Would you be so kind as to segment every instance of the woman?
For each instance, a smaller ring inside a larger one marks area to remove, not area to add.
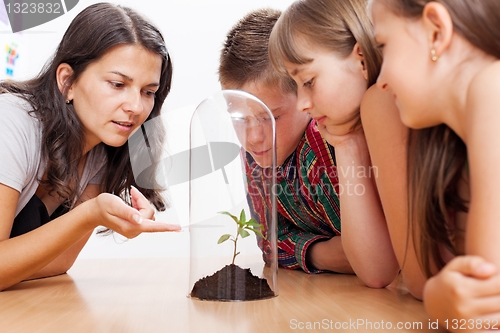
[[[148,200],[160,211],[166,207],[157,190],[143,189],[144,196],[136,189],[126,140],[146,121],[159,115],[163,102],[169,91],[172,73],[172,65],[162,36],[158,29],[131,9],[100,2],[83,10],[70,24],[52,59],[34,79],[21,82],[2,82],[0,100],[0,154],[4,160],[0,167],[0,282],[0,291],[23,280],[62,274],[70,268],[95,227],[101,225],[131,239],[142,232],[179,230],[177,226],[154,222],[154,212]],[[161,133],[147,133],[151,137],[162,137]]]

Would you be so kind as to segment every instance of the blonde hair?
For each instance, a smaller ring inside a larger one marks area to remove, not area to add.
[[[286,61],[296,64],[304,64],[312,61],[299,53],[295,41],[296,36],[303,36],[307,38],[308,42],[334,52],[343,58],[351,54],[357,42],[363,54],[368,74],[368,87],[375,83],[379,73],[382,61],[382,57],[374,39],[373,27],[367,11],[367,0],[300,0],[293,3],[280,17],[271,34],[269,42],[269,50],[271,62],[280,72],[287,73],[282,61]]]

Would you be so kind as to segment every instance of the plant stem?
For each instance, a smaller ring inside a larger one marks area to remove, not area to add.
[[[239,235],[239,226],[238,226],[235,239],[233,240],[234,244],[234,248],[233,255],[232,264],[234,265],[235,260],[237,253],[236,255],[237,251],[236,253],[237,247],[237,242]]]

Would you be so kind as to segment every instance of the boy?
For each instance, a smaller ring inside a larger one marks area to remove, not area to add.
[[[300,268],[309,273],[328,271],[344,273],[353,273],[343,251],[340,233],[340,211],[337,193],[338,182],[334,150],[321,136],[314,122],[307,113],[299,112],[297,106],[296,83],[290,78],[281,76],[272,68],[267,51],[269,37],[273,27],[281,13],[272,9],[261,9],[249,13],[236,24],[227,35],[220,58],[219,80],[223,89],[238,89],[247,91],[262,100],[271,110],[276,121],[277,188],[278,234],[278,262],[281,267],[296,269]],[[258,220],[263,216],[262,209],[266,206],[265,197],[251,184],[267,165],[272,150],[265,147],[264,138],[252,136],[244,142],[248,197],[248,203],[254,218]],[[259,246],[266,254],[266,243],[261,240]]]

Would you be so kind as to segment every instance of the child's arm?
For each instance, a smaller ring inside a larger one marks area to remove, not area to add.
[[[340,206],[337,192],[338,186],[338,180],[337,169],[332,159],[330,166],[327,161],[325,164],[320,163],[311,172],[308,176],[311,180],[311,192],[309,193],[315,207],[312,207],[322,220],[322,224],[330,225],[339,235],[332,238],[319,240],[312,243],[306,254],[307,262],[313,267],[320,270],[331,271],[339,273],[354,273],[354,272],[345,254],[342,243],[342,236],[340,236],[341,225],[340,210]]]
[[[466,114],[463,120],[463,134],[458,133],[467,145],[471,198],[466,230],[466,254],[479,255],[500,268],[500,211],[499,207],[500,197],[499,185],[500,181],[500,137],[499,133],[500,125],[500,61],[498,61],[476,76],[471,84],[467,98]]]
[[[399,264],[402,269],[402,275],[407,288],[414,297],[421,299],[423,288],[426,278],[419,266],[413,244],[413,238],[408,233],[408,213],[407,190],[406,167],[408,129],[402,124],[398,110],[394,102],[394,98],[389,92],[383,92],[374,85],[365,94],[361,110],[362,122],[370,153],[372,164],[377,171],[376,183],[392,244]]]
[[[278,214],[278,246],[279,252],[278,259],[278,263],[283,267],[294,269],[300,268],[307,273],[316,273],[325,270],[343,273],[352,273],[352,270],[343,251],[340,236],[331,237],[304,231],[280,214]]]
[[[355,272],[368,287],[379,288],[384,287],[393,281],[397,273],[399,267],[394,254],[375,183],[375,179],[365,176],[369,174],[371,163],[363,134],[354,134],[350,142],[336,146],[337,158],[337,165],[339,169],[340,201],[342,225],[342,239],[344,251]],[[359,178],[358,173],[365,174]]]
[[[477,257],[467,256],[459,257],[448,263],[440,273],[428,281],[425,288],[425,304],[430,317],[442,320],[483,318],[487,316],[499,319],[500,277],[495,267],[500,267],[500,212],[498,205],[500,194],[498,187],[500,180],[498,169],[500,162],[500,137],[498,133],[500,121],[500,96],[497,91],[500,84],[500,61],[480,73],[472,80],[467,96],[465,111],[457,124],[449,124],[467,145],[469,178],[470,182],[470,200],[466,226],[465,245],[465,254],[481,256]],[[484,265],[489,261],[493,266]]]
[[[322,132],[325,137],[335,148],[339,181],[340,202],[342,223],[342,242],[345,253],[355,272],[368,286],[377,288],[386,286],[392,282],[397,274],[399,267],[390,239],[388,229],[376,185],[376,180],[379,171],[372,165],[365,136],[362,128],[348,133],[340,133],[335,136]],[[378,100],[376,94],[366,94],[361,106],[361,112],[369,114],[372,107],[378,106]],[[402,157],[396,156],[386,163],[393,162],[393,160]],[[380,127],[379,130],[386,131],[385,127]]]
[[[499,327],[500,313],[500,275],[497,268],[500,267],[500,212],[498,205],[500,198],[498,187],[500,183],[500,174],[498,170],[500,163],[500,138],[499,134],[500,114],[500,95],[498,89],[500,85],[500,63],[498,61],[475,76],[469,88],[465,108],[466,113],[461,115],[456,124],[449,124],[467,145],[470,196],[469,211],[467,216],[465,240],[465,251],[467,255],[458,257],[449,263],[434,277],[430,279],[425,286],[424,302],[430,317],[440,319],[440,322],[453,320],[490,319],[496,320],[494,329]]]
[[[342,242],[342,236],[336,236],[326,240],[320,240],[311,244],[306,254],[306,262],[318,270],[329,271],[340,273],[345,273],[352,274],[354,272],[344,252]]]

